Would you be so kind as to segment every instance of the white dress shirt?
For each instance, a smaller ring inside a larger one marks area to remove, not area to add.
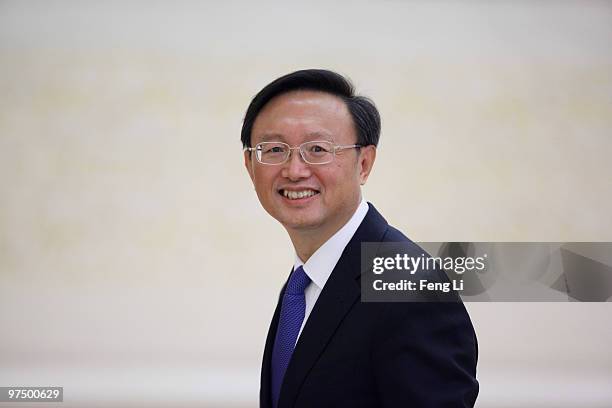
[[[330,238],[304,263],[297,254],[294,266],[294,270],[301,266],[303,266],[305,272],[311,280],[305,291],[305,316],[298,335],[298,339],[315,304],[321,292],[342,254],[346,246],[349,242],[367,214],[369,207],[363,197],[358,207],[348,222]]]

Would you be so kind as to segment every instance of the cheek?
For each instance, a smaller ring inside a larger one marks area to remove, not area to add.
[[[256,189],[262,192],[262,193],[272,188],[275,178],[274,171],[270,171],[273,169],[261,168],[256,168],[254,172],[254,178]]]
[[[359,174],[354,165],[346,167],[335,167],[333,172],[327,173],[325,185],[327,189],[327,197],[326,204],[333,206],[343,206],[348,201],[350,202],[359,192],[360,187]]]
[[[345,194],[354,181],[355,176],[351,170],[341,167],[335,166],[318,173],[317,175],[325,191],[325,196],[329,198],[334,197],[342,198]]]
[[[326,175],[330,182],[337,186],[341,187],[344,189],[349,187],[354,180],[358,179],[359,174],[355,166],[351,166],[346,163],[343,165],[339,162],[335,164]]]

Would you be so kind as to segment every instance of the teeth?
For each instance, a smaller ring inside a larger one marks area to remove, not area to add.
[[[295,199],[299,199],[313,196],[313,195],[317,194],[316,192],[312,190],[294,191],[283,190],[283,192],[284,196],[288,198],[293,200]]]

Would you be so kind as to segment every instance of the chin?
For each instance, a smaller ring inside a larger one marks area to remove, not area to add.
[[[286,229],[297,230],[304,230],[304,231],[317,229],[322,225],[321,220],[313,218],[284,217],[282,220],[278,219],[281,223]]]

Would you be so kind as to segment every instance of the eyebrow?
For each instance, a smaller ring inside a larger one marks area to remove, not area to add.
[[[264,134],[261,138],[262,143],[263,142],[274,141],[285,141],[285,139],[283,135],[282,134],[274,133],[267,133],[269,134]]]
[[[316,131],[312,132],[306,133],[307,139],[306,141],[323,140],[334,142],[334,137],[330,134],[325,133]],[[277,133],[264,133],[261,138],[261,142],[275,141],[279,141],[286,142],[286,140],[283,134]]]

